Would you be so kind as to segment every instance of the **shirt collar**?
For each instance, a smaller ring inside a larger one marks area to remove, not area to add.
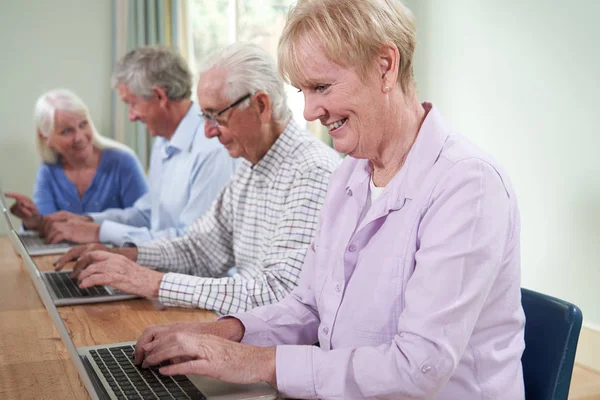
[[[297,139],[301,135],[302,130],[292,118],[280,136],[276,140],[271,147],[259,162],[252,166],[252,171],[265,180],[266,182],[273,183],[279,168],[289,156],[290,153],[296,148],[298,143]]]
[[[390,209],[401,208],[405,198],[414,198],[427,174],[438,158],[449,135],[450,125],[441,115],[437,109],[430,103],[421,103],[427,113],[413,145],[408,154],[404,165],[387,186],[381,197],[388,197],[388,202]],[[362,190],[358,186],[368,185],[372,167],[369,161],[363,159],[358,163],[349,180],[348,190]]]
[[[437,109],[430,103],[422,103],[424,109],[428,112],[415,141],[407,157],[405,165],[405,176],[403,180],[403,184],[407,197],[413,198],[420,189],[426,176],[437,161],[450,134],[451,129],[450,125],[442,116]]]
[[[187,112],[183,118],[179,123],[172,137],[166,146],[165,150],[168,155],[176,151],[191,151],[195,136],[199,130],[199,125],[203,122],[199,108],[193,101]]]

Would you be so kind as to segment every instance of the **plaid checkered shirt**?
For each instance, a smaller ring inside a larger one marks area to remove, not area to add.
[[[314,236],[320,209],[324,201],[330,176],[339,163],[339,155],[291,121],[263,158],[254,166],[245,159],[234,176],[221,192],[209,210],[190,226],[185,236],[170,240],[162,239],[138,246],[138,264],[168,272],[160,284],[159,299],[163,304],[174,306],[193,306],[214,311],[220,314],[239,312],[279,301],[287,295],[297,284],[307,249]],[[232,276],[226,275],[232,266],[238,271]]]

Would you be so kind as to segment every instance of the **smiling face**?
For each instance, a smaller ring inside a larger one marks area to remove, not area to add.
[[[339,65],[329,59],[321,49],[304,41],[298,45],[302,60],[301,71],[303,75],[298,82],[291,82],[302,91],[305,98],[304,118],[310,121],[318,119],[328,130],[336,150],[362,159],[368,150],[378,139],[377,135],[381,135],[383,123],[380,113],[384,108],[385,97],[381,91],[381,82],[377,76],[375,64],[371,73],[362,80],[357,70]]]
[[[93,153],[93,143],[92,145],[93,131],[91,125],[85,112],[57,110],[54,116],[54,129],[47,138],[47,145],[58,153],[70,163],[73,164],[84,162]]]
[[[231,157],[236,158],[241,157],[254,162],[257,143],[260,143],[261,131],[261,122],[258,114],[252,105],[245,108],[237,106],[226,111],[218,117],[220,124],[215,127],[209,121],[205,121],[205,134],[208,138],[217,137],[220,142],[228,151]],[[199,81],[197,94],[200,107],[204,114],[214,114],[230,105],[235,99],[231,100],[224,96],[224,88],[227,75],[225,71],[217,69],[212,69],[202,74]],[[249,101],[254,101],[252,96]]]
[[[130,121],[140,121],[145,125],[149,133],[153,136],[169,136],[169,130],[165,125],[166,118],[165,111],[161,105],[159,100],[155,95],[148,99],[134,94],[126,84],[118,84],[117,89],[120,98],[128,107],[128,116]]]

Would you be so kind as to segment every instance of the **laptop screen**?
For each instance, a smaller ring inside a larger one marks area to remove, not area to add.
[[[66,347],[71,358],[91,398],[95,400],[100,399],[86,371],[82,361],[79,357],[77,350],[69,334],[67,329],[62,320],[47,288],[42,279],[39,271],[37,267],[26,250],[20,238],[13,229],[10,233],[11,240],[18,249],[27,270],[39,296],[48,312],[63,342]]]

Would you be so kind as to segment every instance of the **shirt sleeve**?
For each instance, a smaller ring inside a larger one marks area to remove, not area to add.
[[[204,157],[192,171],[192,176],[189,181],[190,189],[190,195],[186,205],[180,215],[178,225],[160,230],[152,230],[150,222],[151,216],[151,203],[148,193],[137,201],[133,210],[112,210],[108,213],[100,213],[90,214],[94,221],[102,224],[100,231],[100,240],[121,245],[128,243],[142,244],[161,239],[172,239],[183,236],[191,223],[206,213],[219,192],[226,184],[234,173],[237,163],[230,158],[224,148],[217,148]]]
[[[288,195],[286,207],[281,216],[271,242],[267,247],[266,253],[259,262],[262,273],[249,277],[242,271],[232,277],[218,277],[234,265],[221,263],[215,268],[205,261],[214,258],[231,261],[231,231],[221,237],[229,241],[216,243],[209,237],[198,238],[194,230],[188,237],[193,243],[179,250],[194,249],[195,253],[182,256],[188,260],[186,272],[196,275],[168,274],[164,277],[159,294],[160,299],[164,304],[193,306],[215,311],[220,314],[243,311],[281,300],[296,286],[308,246],[313,237],[318,219],[318,215],[326,193],[329,174],[320,168],[316,167],[298,174]],[[161,263],[172,257],[176,257],[177,251],[165,251],[163,246]],[[215,254],[213,248],[223,246],[227,249],[221,254]],[[202,261],[194,264],[193,259]]]
[[[140,197],[148,192],[148,185],[143,170],[139,161],[133,154],[123,151],[123,160],[120,173],[121,175],[120,196],[121,204],[123,204],[123,208],[128,208],[133,206],[134,204]]]
[[[34,187],[33,196],[33,200],[37,207],[40,214],[43,215],[48,215],[59,211],[54,196],[52,177],[50,169],[46,164],[42,164],[38,170]]]
[[[230,315],[240,320],[245,327],[245,331],[242,343],[264,347],[275,346],[282,344],[313,344],[317,342],[317,330],[320,322],[314,290],[315,276],[315,249],[319,234],[317,233],[315,240],[309,247],[302,269],[298,285],[289,295],[279,302],[255,308],[247,312]]]
[[[278,388],[284,396],[295,398],[355,398],[385,396],[396,398],[435,398],[451,376],[463,355],[483,306],[502,265],[503,256],[512,237],[514,218],[508,193],[498,173],[488,164],[479,160],[467,160],[454,164],[440,180],[421,219],[418,233],[419,247],[415,254],[416,269],[405,287],[404,309],[399,318],[397,333],[391,342],[374,347],[343,348],[326,351],[314,346],[282,345],[277,346],[276,367]],[[292,310],[288,305],[262,323],[279,336],[285,332],[286,311]]]
[[[233,239],[231,219],[231,185],[226,185],[209,211],[195,221],[184,236],[170,240],[165,238],[146,243],[137,244],[138,252],[137,263],[151,268],[182,273],[195,273],[206,276],[225,273],[234,261],[233,249],[231,245]]]
[[[150,193],[148,192],[138,199],[133,206],[123,209],[114,208],[97,213],[91,213],[87,214],[92,218],[94,222],[101,225],[99,235],[100,242],[111,243],[122,245],[132,235],[138,233],[143,237],[147,237],[150,241],[149,232],[149,228],[151,224],[151,206]]]
[[[126,243],[145,242],[152,241],[150,228],[144,226],[138,227],[109,220],[104,220],[100,227],[99,240],[104,243],[112,243],[118,246],[122,246]],[[132,217],[143,219],[143,215],[134,213],[136,210],[131,208],[132,213]]]
[[[190,190],[189,199],[180,216],[178,226],[153,233],[152,239],[169,239],[182,236],[191,224],[206,213],[211,207],[217,198],[219,194],[229,181],[235,172],[238,162],[230,157],[227,150],[223,146],[219,145],[203,157],[193,168],[190,179]]]

